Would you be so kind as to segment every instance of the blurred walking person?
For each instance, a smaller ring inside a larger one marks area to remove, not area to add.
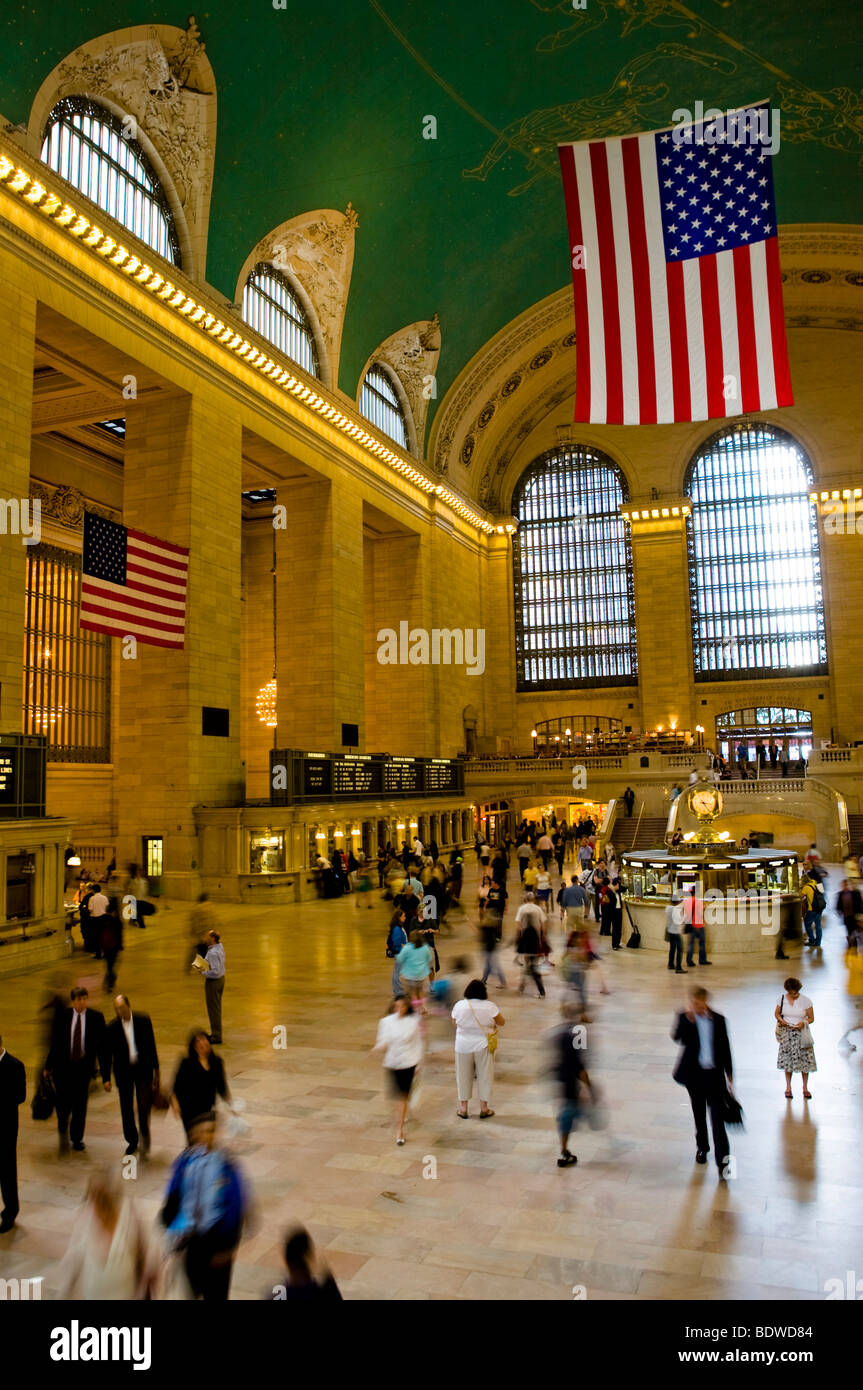
[[[674,1080],[687,1089],[695,1123],[696,1139],[696,1163],[705,1165],[710,1148],[707,1127],[706,1112],[709,1107],[714,1146],[714,1156],[721,1179],[726,1177],[725,1164],[729,1151],[724,1115],[727,1093],[732,1087],[732,1061],[726,1019],[708,1007],[708,990],[693,987],[688,1008],[677,1016],[672,1039],[682,1045],[673,1074]]]
[[[325,1303],[343,1301],[334,1277],[328,1268],[317,1260],[315,1249],[309,1233],[303,1227],[297,1227],[285,1236],[284,1256],[287,1273],[286,1283],[276,1286],[267,1298],[272,1301],[284,1301],[300,1304],[318,1302]]]
[[[224,1066],[221,1058],[213,1051],[209,1037],[203,1030],[197,1030],[191,1035],[186,1056],[180,1062],[174,1080],[171,1097],[171,1105],[175,1113],[179,1115],[188,1136],[193,1120],[202,1114],[214,1111],[217,1096],[221,1096],[225,1103],[230,1105],[231,1099]]]
[[[410,997],[401,993],[395,999],[390,1012],[379,1021],[376,1042],[371,1052],[384,1049],[383,1067],[389,1074],[392,1095],[396,1101],[397,1113],[396,1145],[404,1146],[407,1112],[416,1071],[422,1060],[422,1045],[419,1020],[412,1007]]]
[[[84,1207],[74,1224],[68,1248],[58,1268],[58,1296],[60,1300],[103,1301],[133,1301],[149,1297],[150,1272],[147,1235],[132,1201],[124,1197],[119,1184],[111,1172],[105,1170],[90,1179]]]
[[[70,1007],[57,1014],[51,1045],[46,1062],[45,1074],[51,1074],[56,1092],[56,1108],[60,1155],[68,1152],[70,1136],[73,1150],[84,1151],[84,1138],[90,1082],[100,1069],[103,1081],[109,1080],[105,1050],[105,1020],[100,1011],[89,1008],[88,989],[79,986],[72,989]]]
[[[432,950],[424,941],[421,932],[415,930],[410,933],[409,941],[402,949],[397,958],[397,963],[401,988],[414,1000],[422,1001],[432,968],[434,959]]]
[[[543,954],[543,933],[545,918],[540,906],[528,895],[526,901],[519,909],[516,915],[516,949],[523,961],[523,975],[518,987],[519,994],[523,993],[526,980],[532,978],[542,999],[546,997],[545,991],[541,976],[537,969],[538,963]]]
[[[228,1154],[216,1144],[215,1115],[208,1113],[194,1119],[189,1128],[189,1146],[174,1163],[160,1219],[175,1250],[183,1252],[186,1276],[194,1298],[214,1302],[228,1301],[234,1258],[240,1241],[248,1203],[240,1172]]]
[[[682,898],[679,894],[675,894],[666,908],[665,915],[665,938],[669,944],[669,948],[667,968],[678,973],[688,973],[682,966],[683,949],[684,906]]]
[[[560,1151],[556,1166],[563,1168],[575,1165],[578,1157],[569,1150],[569,1141],[571,1133],[581,1117],[587,1104],[592,1103],[593,1095],[588,1068],[586,1023],[581,1005],[565,1001],[561,1008],[562,1022],[552,1036],[552,1068],[560,1087],[560,1106],[557,1117],[557,1126],[560,1143]]]
[[[3,1206],[0,1216],[0,1236],[13,1228],[20,1209],[17,1178],[18,1109],[26,1098],[26,1072],[24,1064],[5,1049],[2,1036],[0,1038],[0,1196]]]
[[[111,1091],[110,1076],[113,1070],[119,1094],[123,1132],[127,1145],[126,1154],[131,1155],[137,1151],[140,1140],[144,1156],[149,1156],[150,1134],[149,1121],[155,1091],[159,1086],[159,1063],[151,1019],[147,1014],[132,1011],[128,996],[121,995],[114,998],[116,1017],[106,1028],[106,1048],[108,1079],[105,1083],[105,1092]],[[138,1121],[136,1126],[135,1113],[136,1101]]]
[[[117,981],[116,967],[117,958],[124,948],[124,924],[116,898],[111,898],[108,909],[101,918],[100,944],[106,965],[104,987],[106,991],[112,991]]]

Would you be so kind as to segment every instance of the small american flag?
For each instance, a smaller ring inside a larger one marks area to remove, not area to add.
[[[577,353],[576,422],[640,424],[706,420],[793,404],[785,334],[771,158],[764,142],[764,104],[725,117],[652,133],[559,146],[573,259]]]
[[[80,627],[122,637],[133,636],[145,644],[174,648],[183,648],[189,550],[154,538],[92,513],[84,513],[84,545],[80,616]]]

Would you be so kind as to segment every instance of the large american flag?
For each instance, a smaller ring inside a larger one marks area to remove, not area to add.
[[[693,123],[660,132],[559,146],[573,260],[577,354],[576,422],[639,424],[705,420],[793,404],[785,334],[771,159],[758,115],[767,105],[742,108],[735,121]],[[704,142],[705,130],[715,143]]]
[[[93,513],[86,512],[84,519],[84,546],[80,614],[80,627],[122,637],[133,636],[142,643],[171,648],[183,648],[189,550],[130,529]]]

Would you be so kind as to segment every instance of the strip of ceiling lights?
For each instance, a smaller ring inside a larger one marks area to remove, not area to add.
[[[466,521],[487,534],[504,528],[493,526],[442,484],[435,483],[339,410],[296,376],[225,323],[184,290],[179,288],[58,195],[20,164],[0,152],[0,181],[8,190],[38,210],[63,230],[166,304],[170,309],[239,357],[276,385],[287,391],[370,453],[403,475],[425,492],[439,497]]]

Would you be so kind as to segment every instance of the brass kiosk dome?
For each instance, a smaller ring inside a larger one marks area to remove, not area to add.
[[[712,782],[702,778],[685,793],[688,810],[698,823],[698,830],[688,832],[678,846],[624,851],[621,856],[626,908],[647,949],[665,950],[666,909],[674,897],[690,893],[704,900],[704,918],[709,954],[763,951],[774,952],[778,933],[800,929],[802,914],[799,881],[799,863],[796,851],[776,848],[739,848],[727,831],[718,831],[713,824],[722,811],[723,800],[720,789]]]

